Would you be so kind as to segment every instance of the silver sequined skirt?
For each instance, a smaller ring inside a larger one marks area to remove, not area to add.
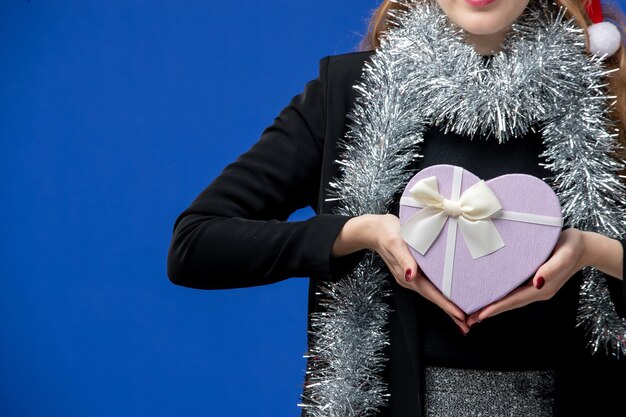
[[[553,408],[555,388],[555,380],[554,371],[550,370],[516,371],[493,371],[436,367],[426,366],[425,371],[425,409],[427,417],[469,417],[478,416],[485,417],[518,416],[548,417],[553,415]]]

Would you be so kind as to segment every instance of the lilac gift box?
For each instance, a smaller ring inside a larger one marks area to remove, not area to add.
[[[555,246],[562,228],[562,213],[558,198],[550,186],[540,179],[526,174],[508,174],[484,182],[469,171],[450,165],[435,165],[422,170],[411,179],[405,189],[400,204],[399,218],[402,225],[401,234],[422,271],[437,288],[468,315],[504,296],[531,277],[548,258]]]

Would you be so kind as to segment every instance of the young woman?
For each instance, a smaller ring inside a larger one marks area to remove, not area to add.
[[[302,412],[313,416],[436,416],[507,415],[524,416],[601,414],[620,403],[626,380],[624,360],[624,300],[623,271],[626,222],[617,141],[623,140],[626,117],[624,47],[600,61],[585,50],[586,32],[575,31],[591,24],[588,1],[412,0],[402,2],[384,1],[375,13],[362,52],[322,58],[319,75],[281,113],[252,148],[227,167],[176,219],[168,259],[168,275],[175,284],[204,289],[263,285],[296,276],[311,276],[309,304],[310,353]],[[425,278],[399,234],[398,203],[403,186],[414,172],[437,163],[461,166],[485,180],[508,173],[524,173],[548,180],[563,204],[566,226],[550,258],[524,286],[468,317]],[[286,222],[291,212],[310,205],[317,214],[307,221]],[[576,326],[580,319],[591,318],[595,326]],[[557,12],[566,6],[565,18]]]

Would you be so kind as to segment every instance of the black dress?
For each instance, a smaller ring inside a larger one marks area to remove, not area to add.
[[[264,132],[259,142],[222,171],[176,219],[168,257],[168,276],[173,283],[194,288],[233,288],[268,284],[292,277],[310,277],[309,314],[320,310],[316,292],[318,281],[340,279],[363,255],[363,251],[339,258],[330,258],[330,252],[337,235],[349,217],[333,214],[333,203],[325,200],[328,182],[338,173],[335,161],[338,157],[337,140],[345,135],[348,112],[355,100],[353,86],[359,79],[364,63],[372,52],[364,52],[327,57],[320,62],[320,76],[306,85],[303,93],[295,97]],[[423,369],[430,365],[483,369],[536,369],[549,368],[557,370],[556,416],[580,415],[583,409],[598,415],[598,411],[620,403],[626,384],[626,361],[600,355],[593,357],[586,351],[581,330],[575,327],[578,293],[581,277],[579,272],[551,299],[498,315],[475,326],[467,336],[462,336],[451,319],[436,306],[392,281],[393,296],[388,299],[393,311],[389,321],[391,342],[387,350],[389,361],[384,373],[391,394],[389,405],[380,415],[416,417],[423,415]],[[444,133],[435,126],[426,131],[417,168],[444,163],[462,166],[485,180],[507,173],[520,172],[544,178],[548,173],[538,164],[542,149],[541,136],[535,132],[499,145],[491,138],[467,138]],[[626,287],[617,279],[607,278],[615,304],[622,316]],[[309,221],[285,222],[293,211],[310,205],[317,213]],[[397,215],[400,190],[390,211]]]

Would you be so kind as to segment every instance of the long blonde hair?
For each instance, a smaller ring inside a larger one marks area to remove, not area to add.
[[[609,77],[609,94],[617,96],[617,104],[613,109],[611,116],[614,121],[618,124],[620,132],[620,141],[626,146],[626,135],[625,131],[626,121],[626,49],[623,43],[619,50],[607,60],[607,67],[612,69],[620,68]],[[359,50],[372,50],[379,47],[381,36],[390,28],[388,17],[389,11],[406,7],[392,0],[384,0],[374,11],[369,22],[368,31],[359,46]],[[585,8],[592,0],[556,0],[568,10],[568,17],[574,17],[580,26],[586,30],[591,23]],[[620,28],[624,40],[626,31],[626,18],[617,7],[604,6],[604,15],[606,20],[611,20]]]

